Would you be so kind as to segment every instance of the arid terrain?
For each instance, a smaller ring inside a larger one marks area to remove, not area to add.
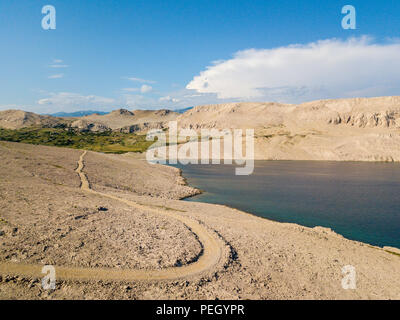
[[[293,224],[277,223],[223,206],[178,200],[199,191],[185,185],[178,169],[148,163],[138,154],[111,155],[79,150],[4,142],[0,142],[0,275],[0,298],[5,299],[400,299],[400,252],[393,248],[380,248],[346,239],[325,228],[308,228]],[[41,287],[42,265],[54,265],[56,270],[56,290],[45,290]],[[353,265],[357,273],[357,289],[342,289],[342,266]]]
[[[255,153],[254,158],[261,160],[319,160],[342,161],[400,161],[400,97],[380,97],[376,98],[359,98],[315,101],[296,105],[273,103],[234,103],[194,107],[177,118],[179,128],[194,129],[198,131],[202,129],[254,129],[255,135],[254,149]]]
[[[54,127],[65,127],[84,132],[102,132],[109,131],[127,133],[145,133],[151,129],[167,130],[170,121],[177,121],[179,128],[195,129],[198,133],[202,129],[255,129],[254,158],[260,160],[318,160],[341,161],[400,161],[400,96],[388,97],[340,99],[314,101],[297,105],[274,103],[233,103],[214,105],[198,106],[181,114],[168,110],[133,110],[119,109],[105,115],[93,115],[77,118],[58,118],[15,110],[0,111],[0,128],[11,129],[19,129],[31,126]]]
[[[145,131],[151,129],[161,129],[168,126],[168,121],[175,120],[179,114],[170,110],[135,110],[131,111],[124,109],[118,109],[104,115],[96,114],[80,117],[56,117],[45,115],[41,115],[30,112],[26,112],[21,110],[12,110],[0,111],[0,127],[7,129],[19,129],[32,126],[51,127],[58,127],[62,126],[74,128],[80,131],[98,132],[102,132],[110,130],[130,133],[140,131]]]

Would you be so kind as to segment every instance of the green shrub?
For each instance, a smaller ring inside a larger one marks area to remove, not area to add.
[[[17,142],[40,145],[58,146],[89,150],[108,153],[144,152],[154,142],[146,141],[145,135],[139,135],[128,133],[115,132],[109,131],[96,133],[94,132],[81,132],[68,128],[59,127],[53,128],[46,128],[31,127],[14,130],[0,128],[0,141],[6,141]]]

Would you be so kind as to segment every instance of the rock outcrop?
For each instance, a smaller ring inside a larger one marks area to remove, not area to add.
[[[400,161],[400,97],[380,97],[378,98],[365,98],[326,100],[315,101],[297,105],[273,103],[236,103],[201,106],[191,109],[177,118],[179,127],[199,130],[204,128],[213,129],[255,129],[255,159],[282,160],[321,160],[344,161]]]
[[[81,119],[74,121],[71,125],[71,127],[77,129],[81,132],[101,132],[110,131],[111,129],[107,126],[101,123],[94,122],[90,122],[86,120]]]

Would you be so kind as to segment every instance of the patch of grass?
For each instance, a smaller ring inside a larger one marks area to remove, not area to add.
[[[130,152],[144,152],[155,142],[151,141],[146,141],[146,136],[129,133],[114,132],[110,131],[102,132],[80,132],[70,128],[46,128],[31,127],[14,130],[0,128],[0,141],[8,141],[39,145],[67,147],[77,149],[82,149],[108,153],[116,153],[118,154]]]

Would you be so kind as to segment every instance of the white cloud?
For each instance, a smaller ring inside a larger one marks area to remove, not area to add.
[[[142,93],[147,93],[153,90],[152,86],[150,86],[145,84],[143,85],[139,88],[124,88],[121,90],[128,92],[138,92],[140,91]]]
[[[264,100],[275,100],[294,103],[309,100],[340,97],[384,95],[395,95],[399,93],[400,87],[400,41],[383,44],[374,43],[370,37],[350,38],[346,41],[334,39],[320,41],[304,45],[294,45],[271,49],[252,49],[236,52],[232,59],[216,62],[191,80],[186,88],[194,90],[198,93],[216,94],[219,99]]]
[[[180,101],[180,99],[174,98],[170,96],[167,96],[159,98],[159,101],[162,102],[171,102],[176,103]]]
[[[58,64],[63,62],[63,60],[59,59],[55,59],[54,58],[53,63]]]
[[[148,85],[145,84],[141,86],[140,91],[142,93],[147,93],[151,91],[152,91],[152,87]]]
[[[130,108],[141,109],[156,109],[160,106],[159,105],[156,99],[149,97],[141,95],[137,95],[125,94],[122,99],[121,101],[122,105],[126,106]]]
[[[128,77],[127,79],[135,82],[146,83],[152,84],[156,83],[156,81],[143,79],[141,78],[132,77]]]
[[[87,96],[75,93],[65,92],[60,92],[58,93],[50,93],[49,97],[38,100],[37,102],[38,106],[47,107],[47,110],[57,111],[78,110],[84,110],[88,108],[105,109],[112,107],[116,103],[115,99],[92,95],[87,95]]]
[[[48,76],[49,79],[57,79],[65,77],[64,76],[64,74],[56,74]]]

